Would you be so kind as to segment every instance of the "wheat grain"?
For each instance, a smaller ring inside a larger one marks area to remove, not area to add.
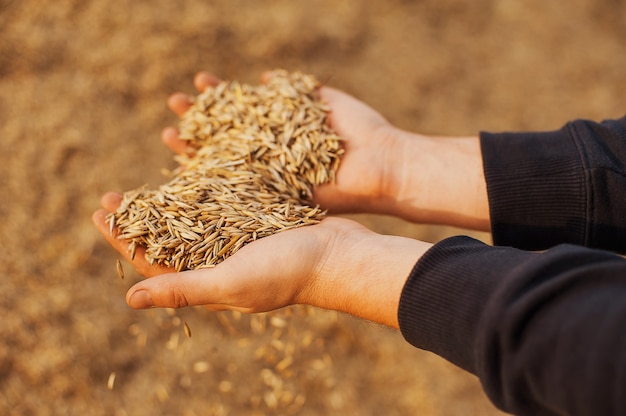
[[[276,71],[266,85],[252,86],[235,82],[222,82],[198,95],[180,122],[180,138],[188,142],[192,151],[174,157],[180,166],[172,171],[170,181],[151,191],[145,186],[125,193],[119,209],[107,217],[112,231],[117,226],[118,238],[129,240],[132,260],[138,244],[145,247],[145,257],[150,262],[174,268],[179,271],[216,265],[250,242],[289,229],[319,223],[326,213],[311,201],[313,186],[333,181],[343,150],[340,139],[331,129],[327,121],[328,108],[317,97],[317,82],[314,77],[297,72]]]
[[[123,266],[120,260],[118,258],[116,261],[116,270],[119,277],[123,280],[125,276]]]
[[[111,372],[107,380],[107,388],[108,390],[112,390],[114,387],[115,380],[116,378],[116,374],[115,372]]]
[[[187,322],[183,321],[183,325],[184,331],[185,333],[188,338],[191,338],[191,331],[189,325],[188,326]]]

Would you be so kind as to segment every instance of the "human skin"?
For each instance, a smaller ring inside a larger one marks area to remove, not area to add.
[[[126,301],[132,308],[204,306],[212,310],[230,309],[249,313],[270,311],[294,304],[305,304],[347,313],[398,329],[397,312],[402,288],[413,266],[432,244],[413,239],[377,234],[349,219],[329,217],[317,225],[281,232],[248,244],[214,268],[181,272],[148,263],[141,248],[131,261],[127,242],[116,238],[116,230],[111,234],[104,218],[119,206],[122,196],[117,193],[106,193],[101,200],[103,208],[93,214],[93,222],[110,244],[132,263],[139,273],[150,278],[135,284],[127,293]],[[382,116],[360,101],[338,90],[324,86],[319,89],[320,96],[330,107],[329,121],[344,141],[345,151],[334,183],[320,186],[314,190],[314,201],[331,213],[379,213],[397,216],[413,222],[445,224],[480,230],[489,230],[489,212],[478,137],[449,138],[425,136],[402,131],[389,124]],[[185,143],[178,139],[178,130],[168,127],[162,133],[162,141],[176,153],[186,151]],[[190,98],[180,92],[169,97],[168,106],[181,117],[190,106]],[[204,71],[195,77],[194,84],[201,91],[220,80]],[[265,73],[262,79],[266,80],[272,73]]]

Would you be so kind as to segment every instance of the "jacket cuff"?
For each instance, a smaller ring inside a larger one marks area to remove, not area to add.
[[[586,219],[587,203],[585,178],[583,164],[575,142],[566,126],[559,131],[538,133],[509,133],[493,134],[482,132],[480,137],[490,210],[494,245],[508,245],[527,250],[542,250],[561,243],[584,244],[586,235]]]
[[[476,359],[475,348],[481,317],[485,309],[485,304],[499,285],[506,270],[509,270],[524,252],[505,247],[491,247],[475,239],[464,236],[456,236],[442,240],[425,253],[412,270],[402,291],[398,313],[400,330],[406,340],[415,347],[434,352],[456,365],[476,375]],[[489,268],[476,268],[475,264],[489,264]]]

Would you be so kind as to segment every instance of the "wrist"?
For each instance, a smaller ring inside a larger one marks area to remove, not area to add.
[[[393,145],[387,153],[385,164],[388,168],[384,173],[383,188],[380,200],[385,205],[386,212],[414,222],[449,225],[485,231],[490,230],[489,210],[479,137],[435,137],[420,135],[399,130],[394,134]]]
[[[308,280],[298,299],[299,302],[326,309],[336,310],[398,329],[397,313],[402,290],[410,272],[419,258],[430,248],[431,244],[409,238],[377,234],[350,220],[328,218],[325,222],[334,224],[336,232],[328,239],[324,257],[320,260],[317,270]]]

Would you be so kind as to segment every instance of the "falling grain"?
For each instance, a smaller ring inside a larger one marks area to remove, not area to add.
[[[120,260],[118,258],[116,261],[116,270],[119,277],[123,280],[125,276],[123,266]]]
[[[184,321],[183,320],[183,325],[184,331],[185,333],[188,338],[191,338],[191,331],[189,325]]]
[[[116,377],[116,373],[115,372],[111,372],[108,378],[107,383],[107,389],[109,390],[113,390],[115,382]]]

